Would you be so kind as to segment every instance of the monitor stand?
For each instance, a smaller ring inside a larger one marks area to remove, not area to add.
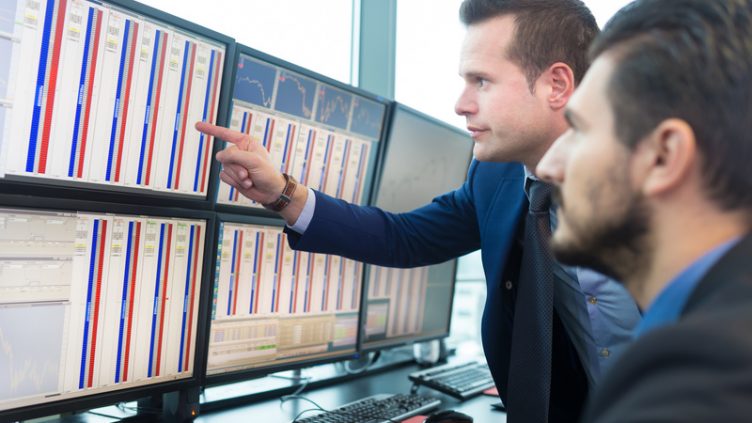
[[[199,400],[201,393],[201,387],[191,387],[179,391],[175,391],[140,399],[137,402],[138,411],[136,415],[121,419],[121,421],[134,423],[145,422],[178,422],[191,421],[199,415]]]

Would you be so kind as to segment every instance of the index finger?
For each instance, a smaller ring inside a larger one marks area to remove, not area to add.
[[[250,138],[246,134],[223,127],[200,121],[195,124],[195,128],[202,133],[218,138],[236,145],[239,148],[243,150],[247,150],[250,143]]]

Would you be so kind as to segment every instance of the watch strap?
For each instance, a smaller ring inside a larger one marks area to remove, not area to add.
[[[296,189],[298,184],[296,180],[291,176],[285,173],[282,173],[286,183],[282,192],[280,196],[274,201],[270,203],[262,204],[265,209],[271,210],[275,212],[279,212],[289,205],[292,200],[292,197]]]

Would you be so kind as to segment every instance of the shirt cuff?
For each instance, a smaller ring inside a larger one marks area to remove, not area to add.
[[[312,219],[315,210],[315,206],[316,202],[314,191],[309,187],[307,187],[308,192],[308,196],[306,202],[302,211],[294,225],[287,225],[287,227],[301,235],[306,231]]]

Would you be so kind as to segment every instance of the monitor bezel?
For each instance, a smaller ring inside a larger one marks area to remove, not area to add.
[[[167,207],[175,206],[206,210],[213,209],[219,171],[219,167],[212,155],[208,177],[207,188],[203,196],[158,191],[121,186],[109,186],[90,182],[72,181],[21,175],[7,175],[0,179],[0,194],[24,194],[33,193],[40,196],[53,197],[65,196],[69,198],[87,201],[109,201],[118,203],[131,203],[143,205],[161,205]],[[158,21],[225,46],[225,56],[223,62],[224,71],[221,78],[216,121],[218,125],[227,125],[229,121],[229,110],[225,98],[231,95],[230,84],[231,80],[227,70],[234,68],[236,41],[231,37],[133,0],[91,0],[95,3],[107,4]],[[218,144],[220,140],[215,139],[214,145]]]
[[[239,63],[240,56],[244,55],[290,71],[349,93],[383,105],[385,106],[381,132],[375,146],[376,150],[370,183],[363,188],[368,190],[368,195],[364,195],[365,201],[363,205],[369,205],[374,191],[374,185],[380,165],[382,151],[387,135],[389,124],[390,110],[394,102],[384,97],[345,83],[263,52],[247,45],[236,43],[233,65]],[[243,205],[238,205],[219,203],[217,198],[220,181],[218,177],[215,181],[215,195],[213,199],[216,211],[233,214],[243,213],[263,217],[276,218],[277,214],[266,209],[250,207]],[[231,91],[225,99],[226,103],[228,126],[234,100]],[[230,82],[226,86],[234,88],[234,83],[236,76],[236,66],[232,66]],[[225,141],[214,143],[215,154],[225,148]],[[221,167],[217,166],[217,175]],[[343,131],[339,127],[337,131]]]
[[[352,351],[338,353],[325,357],[310,358],[298,361],[276,364],[272,364],[265,366],[209,375],[204,373],[203,385],[207,387],[214,386],[245,380],[265,377],[270,374],[289,370],[293,370],[350,359],[358,358],[360,354],[359,348],[360,342],[360,330],[358,330],[356,342],[353,346]],[[244,215],[225,213],[217,213],[215,233],[215,245],[220,233],[220,224],[225,223],[232,223],[269,226],[283,228],[285,224],[284,220],[246,214]],[[206,354],[204,364],[204,370],[208,369],[207,363],[209,350],[210,326],[210,316],[207,316],[207,330],[205,338],[205,344],[202,349]],[[362,304],[365,289],[361,284],[361,296],[359,304]],[[362,311],[358,311],[358,329],[361,325]],[[215,280],[212,276],[212,289]],[[362,285],[365,279],[361,278]],[[215,265],[214,272],[218,270]],[[218,249],[214,248],[215,254]]]
[[[205,353],[202,349],[206,343],[210,281],[213,281],[212,262],[212,254],[206,254],[212,247],[215,236],[216,218],[214,212],[199,210],[153,206],[137,206],[137,210],[130,204],[90,201],[74,199],[41,197],[10,194],[0,194],[0,208],[14,208],[19,209],[58,212],[86,212],[109,214],[119,214],[131,216],[150,216],[157,217],[201,220],[205,222],[204,252],[197,320],[193,373],[190,377],[148,385],[124,388],[116,390],[9,409],[0,411],[0,420],[23,420],[67,412],[80,411],[184,389],[198,386],[204,373]]]

